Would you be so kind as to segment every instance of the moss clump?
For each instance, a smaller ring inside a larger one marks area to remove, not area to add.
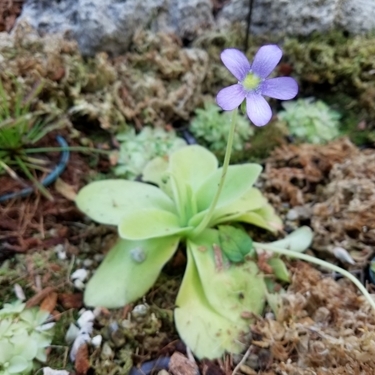
[[[120,143],[120,150],[115,152],[113,155],[116,160],[117,164],[114,169],[115,174],[124,178],[134,179],[141,174],[147,163],[156,157],[165,157],[180,148],[186,146],[186,142],[177,136],[174,130],[167,131],[162,128],[158,128],[144,127],[140,133],[136,134],[134,128],[128,131],[117,135],[117,138]]]
[[[225,153],[231,121],[231,112],[222,112],[218,106],[211,102],[206,102],[203,109],[200,108],[195,111],[196,115],[190,126],[191,131],[198,141],[201,144],[205,146],[217,156],[219,160],[223,160]],[[253,135],[254,131],[250,121],[243,115],[238,115],[236,121],[236,128],[234,136],[232,153],[233,151],[232,161],[238,161],[244,158],[244,152],[249,146],[250,137]]]
[[[353,135],[360,121],[365,121],[366,128],[359,137],[354,137],[354,141],[359,142],[365,141],[373,130],[375,121],[375,91],[374,87],[375,65],[375,34],[348,37],[338,30],[323,34],[315,34],[307,39],[290,38],[286,40],[283,49],[293,69],[295,75],[299,78],[301,92],[321,98],[329,104],[334,105],[343,114],[343,118],[351,118],[345,122],[345,129]]]
[[[315,102],[312,97],[305,99],[300,99],[296,101],[289,101],[282,103],[284,110],[279,113],[278,115],[280,119],[286,122],[289,133],[301,141],[312,143],[322,143],[335,139],[339,134],[339,120],[341,116],[337,111],[332,110],[323,102],[319,100]]]
[[[138,129],[143,125],[150,125],[162,127],[182,120],[187,121],[196,107],[202,103],[203,91],[202,87],[209,69],[208,56],[204,50],[196,48],[183,48],[180,40],[166,33],[138,32],[134,37],[131,49],[124,55],[112,60],[104,52],[87,59],[81,56],[76,43],[65,40],[56,35],[48,35],[41,37],[27,25],[19,24],[13,35],[5,36],[0,43],[0,53],[2,57],[0,64],[0,77],[7,92],[11,92],[11,77],[17,77],[23,92],[31,92],[34,85],[41,81],[44,87],[34,108],[46,114],[65,116],[82,130],[92,128],[94,124],[113,133],[124,130],[129,123],[135,124]]]

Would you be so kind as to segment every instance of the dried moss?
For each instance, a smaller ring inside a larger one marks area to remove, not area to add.
[[[300,374],[343,374],[354,373],[373,374],[375,348],[374,344],[375,336],[374,332],[375,320],[373,312],[368,304],[362,298],[357,296],[355,289],[346,279],[336,283],[332,278],[322,278],[320,273],[304,263],[298,262],[294,268],[292,284],[283,296],[283,305],[275,318],[270,317],[259,319],[252,329],[253,334],[256,338],[253,342],[255,352],[261,348],[267,351],[272,361],[268,367],[277,373]]]
[[[80,55],[76,43],[65,40],[55,35],[40,37],[27,24],[21,24],[17,28],[13,36],[5,36],[0,42],[1,68],[1,77],[5,87],[10,89],[10,77],[17,77],[24,87],[24,91],[28,92],[36,82],[43,81],[43,89],[36,108],[44,110],[48,113],[59,111],[61,115],[68,113],[71,120],[75,124],[85,121],[116,132],[132,122],[138,129],[145,124],[163,126],[183,120],[187,121],[197,106],[202,102],[203,86],[209,67],[208,55],[204,50],[196,48],[183,48],[180,39],[166,33],[156,34],[142,31],[135,34],[130,52],[112,61],[105,53],[98,54],[94,57],[85,59]]]
[[[275,150],[267,161],[264,176],[264,189],[269,200],[280,212],[285,214],[289,225],[292,220],[296,226],[302,220],[304,224],[311,225],[314,231],[313,249],[325,252],[325,257],[336,247],[344,248],[356,262],[355,267],[365,267],[372,253],[371,249],[375,243],[375,181],[374,177],[375,163],[375,153],[373,149],[360,150],[347,139],[340,139],[325,145],[286,145]],[[287,214],[292,207],[299,217],[296,221],[289,219]]]

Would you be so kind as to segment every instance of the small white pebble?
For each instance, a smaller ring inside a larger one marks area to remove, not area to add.
[[[85,288],[85,284],[81,281],[82,280],[76,279],[73,283],[76,288],[80,290],[83,290]]]
[[[136,306],[135,306],[132,312],[132,316],[133,315],[140,317],[138,316],[145,316],[147,315],[149,310],[149,306],[144,304],[140,304]]]
[[[94,260],[97,262],[101,262],[103,260],[104,256],[103,254],[95,254],[94,256]]]
[[[93,323],[95,319],[95,317],[94,313],[90,310],[86,310],[79,318],[77,321],[78,326],[82,328],[84,326],[88,323]]]
[[[83,324],[81,328],[80,327],[79,335],[82,334],[89,334],[91,337],[91,335],[93,331],[93,322],[88,322],[84,324]]]
[[[60,244],[59,244],[54,247],[55,254],[56,253],[58,258],[61,260],[65,260],[67,257],[67,256],[64,245]]]
[[[18,300],[23,301],[27,298],[26,297],[22,288],[19,284],[16,283],[14,286],[14,291],[16,296]]]
[[[271,320],[275,320],[275,317],[274,313],[268,312],[267,314],[266,312],[265,318]]]
[[[87,268],[91,267],[93,264],[94,263],[92,259],[85,259],[83,262],[83,266]]]
[[[93,346],[97,348],[101,346],[102,341],[102,337],[101,335],[97,335],[91,339],[91,343]]]
[[[82,268],[77,270],[71,274],[71,279],[74,280],[78,280],[82,281],[82,282],[86,280],[88,276],[88,271],[86,269]]]
[[[60,253],[58,252],[64,251],[64,245],[60,243],[61,244],[56,245],[53,250],[56,252],[54,253]]]
[[[340,261],[348,263],[354,265],[355,263],[355,262],[348,252],[344,248],[340,247],[335,247],[332,251],[335,257],[339,259]]]
[[[76,355],[78,351],[79,348],[84,344],[90,342],[90,335],[87,333],[82,334],[80,333],[75,340],[71,349],[70,354],[70,360],[73,362],[75,362]]]
[[[69,372],[65,370],[56,370],[49,367],[44,367],[42,368],[43,372],[43,375],[69,375]]]
[[[293,221],[297,220],[299,217],[299,213],[294,209],[290,209],[287,214],[286,217],[288,220]]]
[[[70,344],[74,342],[78,335],[80,330],[75,324],[71,323],[65,335],[65,339],[66,343],[70,345]]]

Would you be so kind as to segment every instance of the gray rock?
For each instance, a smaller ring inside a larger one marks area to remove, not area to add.
[[[212,11],[212,5],[210,0],[150,0],[144,1],[134,0],[26,0],[18,22],[26,21],[40,33],[66,33],[76,39],[83,54],[91,55],[99,51],[105,51],[116,55],[127,50],[136,30],[140,28],[150,28],[156,31],[172,31],[183,38],[194,39],[203,29],[214,26]]]
[[[371,0],[282,0],[276,1],[272,0],[254,0],[251,28],[251,32],[256,35],[267,33],[277,34],[282,33],[296,35],[307,35],[315,31],[323,32],[338,26],[350,32],[357,33],[366,32],[375,29],[375,2]],[[231,0],[222,10],[218,17],[218,23],[223,26],[236,21],[245,21],[247,16],[249,0]]]
[[[26,0],[18,22],[26,21],[40,33],[67,33],[77,41],[83,54],[88,55],[103,51],[116,55],[127,50],[137,29],[147,28],[155,31],[170,31],[187,40],[193,40],[207,29],[214,27],[222,28],[234,22],[246,21],[249,0],[230,0],[214,19],[212,0],[55,0]],[[307,35],[315,31],[323,32],[338,26],[352,33],[363,33],[375,28],[375,1],[369,0],[254,0],[251,32],[258,35],[266,33],[277,34]]]
[[[375,29],[375,1],[371,0],[344,0],[339,10],[337,20],[338,25],[350,32],[356,34],[364,33]]]

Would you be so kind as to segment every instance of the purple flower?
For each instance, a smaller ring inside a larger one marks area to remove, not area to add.
[[[226,49],[221,54],[221,58],[224,64],[231,73],[238,79],[238,83],[223,89],[219,92],[216,99],[219,106],[224,110],[232,110],[238,107],[246,98],[246,108],[247,114],[251,121],[257,126],[264,126],[269,122],[272,116],[272,112],[270,106],[262,95],[283,100],[289,100],[295,97],[298,91],[298,86],[295,80],[290,77],[267,78],[279,62],[282,56],[282,51],[277,45],[265,45],[259,49],[254,58],[252,66],[245,55],[240,51],[236,49]]]

